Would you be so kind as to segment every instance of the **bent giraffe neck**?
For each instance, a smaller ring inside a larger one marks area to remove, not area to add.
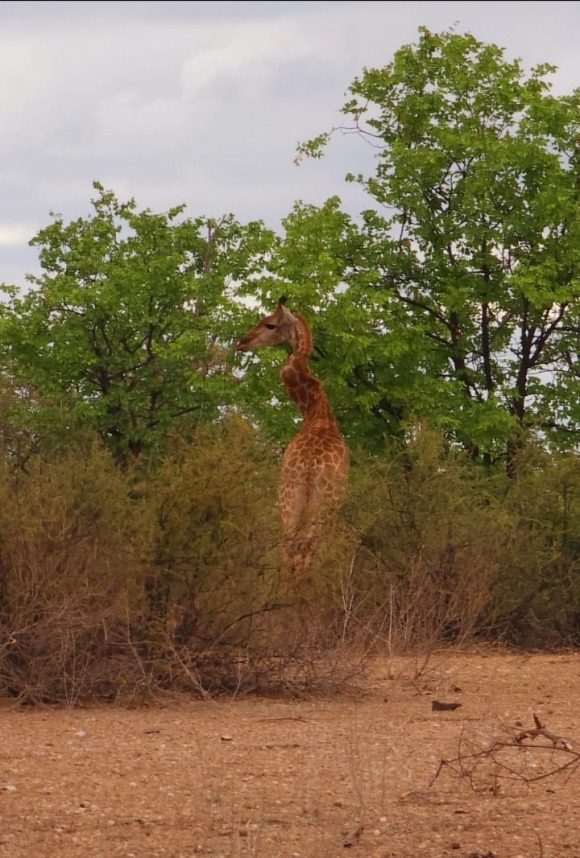
[[[305,425],[312,420],[321,420],[338,431],[338,427],[322,382],[311,372],[308,361],[313,349],[313,341],[310,329],[303,317],[294,313],[296,321],[292,343],[292,352],[281,372],[281,379],[289,396],[297,404],[305,419]]]
[[[313,340],[311,331],[304,317],[298,313],[292,313],[295,321],[293,332],[293,336],[291,344],[293,356],[302,357],[307,362],[313,350]]]

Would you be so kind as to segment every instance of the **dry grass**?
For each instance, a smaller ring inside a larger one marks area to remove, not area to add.
[[[467,748],[487,749],[496,739],[534,728],[534,713],[553,736],[564,737],[576,751],[580,745],[580,654],[516,655],[493,653],[434,654],[427,660],[408,658],[376,659],[357,688],[329,699],[240,699],[197,701],[173,697],[150,707],[130,710],[104,707],[80,709],[2,708],[0,853],[15,858],[87,858],[101,856],[184,858],[191,855],[327,858],[350,854],[373,858],[441,858],[450,854],[459,858],[580,858],[580,773],[574,768],[537,781],[517,778],[500,782],[463,776],[445,765],[434,781],[441,759],[452,761]],[[528,746],[515,751],[517,759],[526,758],[526,772],[544,764],[541,751]],[[432,711],[433,700],[462,703],[455,711]]]

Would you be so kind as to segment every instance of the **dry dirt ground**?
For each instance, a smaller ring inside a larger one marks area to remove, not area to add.
[[[372,664],[356,689],[331,699],[244,699],[209,701],[171,700],[140,708],[30,709],[3,707],[0,711],[0,858],[184,857],[197,855],[302,858],[405,858],[455,856],[464,858],[580,858],[580,654],[537,655],[437,653],[425,663],[411,659],[383,659]],[[433,701],[462,704],[454,710],[433,711]],[[535,735],[539,723],[548,731]]]

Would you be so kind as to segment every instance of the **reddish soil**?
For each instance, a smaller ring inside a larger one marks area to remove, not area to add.
[[[335,698],[296,700],[245,699],[209,701],[174,700],[141,708],[31,709],[3,707],[0,711],[0,857],[19,858],[141,858],[209,856],[262,856],[268,858],[333,858],[350,855],[365,858],[494,858],[580,858],[580,655],[438,654],[425,664],[409,659],[387,659],[373,663],[358,688]],[[433,711],[433,701],[462,704],[454,710]],[[547,732],[536,734],[539,723]]]

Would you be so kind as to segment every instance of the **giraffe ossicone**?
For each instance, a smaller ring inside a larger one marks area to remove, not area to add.
[[[278,493],[279,509],[285,545],[285,564],[291,571],[300,572],[308,568],[325,527],[333,513],[337,511],[345,498],[350,459],[346,445],[342,437],[323,384],[310,370],[308,361],[313,349],[312,332],[301,314],[289,310],[285,305],[286,298],[281,298],[273,314],[266,316],[237,343],[237,350],[243,352],[281,344],[289,344],[291,353],[281,371],[280,376],[288,394],[302,412],[303,421],[299,432],[286,448],[282,461]]]

